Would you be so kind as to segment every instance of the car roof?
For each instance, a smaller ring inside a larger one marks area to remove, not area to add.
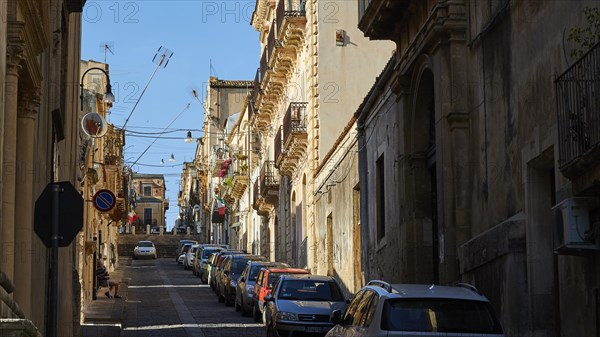
[[[306,280],[325,281],[335,281],[334,277],[321,275],[301,274],[287,274],[281,276],[280,281],[287,280]]]
[[[457,299],[481,301],[489,302],[487,298],[478,292],[476,288],[472,286],[468,287],[462,286],[444,286],[436,285],[414,284],[391,284],[392,290],[390,297],[407,298],[436,298]],[[383,291],[387,289],[375,286]]]
[[[255,260],[249,260],[248,263],[249,264],[253,266],[258,265],[258,266],[262,266],[264,268],[271,268],[275,267],[288,268],[286,267],[285,267],[286,263],[280,262],[267,261]]]
[[[305,269],[296,268],[280,267],[266,267],[268,268],[264,268],[270,272],[268,273],[276,273],[305,274],[310,274],[310,271],[309,271]]]

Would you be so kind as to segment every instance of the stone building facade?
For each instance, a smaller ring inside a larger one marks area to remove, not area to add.
[[[232,199],[224,200],[226,194],[222,183],[227,177],[220,173],[225,162],[230,163],[238,150],[229,145],[228,136],[231,132],[235,123],[229,119],[233,116],[239,116],[254,82],[241,80],[222,80],[212,76],[208,82],[206,95],[203,106],[204,114],[204,137],[198,141],[194,163],[197,171],[197,178],[200,183],[198,189],[201,209],[198,216],[198,221],[203,224],[200,235],[206,238],[207,242],[216,243],[229,243],[231,216],[234,200]],[[218,204],[224,205],[225,210],[222,216],[218,211]]]
[[[28,336],[46,332],[47,319],[51,309],[44,299],[48,299],[48,267],[49,251],[33,232],[34,203],[48,183],[56,181],[69,181],[77,188],[79,132],[78,97],[81,21],[81,12],[84,1],[60,1],[11,0],[0,2],[0,151],[1,173],[0,196],[2,205],[0,217],[0,321],[4,329],[16,329]],[[60,299],[57,333],[61,336],[77,335],[79,327],[80,286],[77,265],[77,244],[73,243],[59,252],[59,283],[65,285],[58,290]],[[17,324],[2,324],[3,318],[18,318]]]
[[[361,232],[363,266],[366,279],[382,279],[392,282],[450,284],[459,280],[475,284],[490,300],[499,313],[507,336],[589,336],[598,334],[598,225],[597,217],[598,189],[594,182],[600,171],[594,152],[598,145],[591,134],[595,118],[588,107],[598,107],[593,98],[597,91],[598,71],[592,60],[597,59],[597,47],[581,60],[570,57],[567,51],[579,47],[568,41],[566,31],[585,24],[582,9],[599,5],[594,1],[499,1],[493,2],[433,0],[424,1],[360,0],[359,5],[359,27],[370,39],[395,41],[396,51],[357,113],[358,121],[361,188]]]
[[[165,225],[165,213],[169,208],[169,200],[165,196],[166,190],[165,179],[163,175],[159,174],[149,174],[133,173],[132,178],[133,189],[135,192],[135,204],[134,208],[138,218],[134,224],[135,228],[132,233],[144,233],[148,234],[153,230],[157,231],[161,234],[164,233]]]
[[[358,172],[352,142],[348,127],[353,123],[353,114],[373,81],[355,81],[360,78],[373,79],[392,53],[393,45],[388,42],[369,42],[357,28],[357,1],[268,1],[258,0],[251,24],[260,32],[262,57],[251,102],[253,114],[249,121],[250,127],[257,131],[261,147],[259,185],[255,206],[263,218],[261,233],[266,233],[270,248],[270,258],[300,267],[310,268],[313,273],[335,275],[349,293],[357,290],[363,284],[354,275],[362,273],[353,265],[348,267],[340,261],[353,261],[357,246],[353,244],[353,228],[358,222],[352,221],[354,205],[353,198],[339,198],[344,193],[351,193],[357,183]],[[342,138],[348,147],[338,148]]]
[[[100,258],[106,258],[105,265],[111,271],[118,266],[117,238],[119,228],[125,225],[129,204],[126,197],[128,189],[126,180],[128,176],[127,171],[123,169],[123,147],[125,143],[125,136],[123,130],[116,128],[113,124],[106,122],[106,133],[100,137],[92,137],[80,131],[81,143],[79,150],[79,166],[78,179],[81,184],[82,197],[89,202],[84,202],[84,225],[78,240],[78,264],[81,287],[81,308],[83,313],[86,307],[94,297],[94,274],[96,266],[94,260]],[[108,109],[112,106],[112,102],[105,102],[104,97],[107,78],[102,72],[93,68],[99,68],[108,71],[108,65],[91,60],[81,62],[82,84],[83,100],[79,114],[81,119],[88,113],[96,113],[103,117],[106,121]],[[109,189],[115,196],[116,206],[108,212],[101,212],[95,208],[92,202],[95,193],[103,189]]]

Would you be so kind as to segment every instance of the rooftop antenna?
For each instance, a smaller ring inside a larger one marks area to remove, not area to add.
[[[159,68],[164,68],[168,65],[169,61],[173,54],[173,52],[166,48],[161,45],[157,51],[152,61],[153,63],[158,64],[148,81],[137,100],[132,110],[127,117],[123,126],[122,127],[124,130],[130,118],[140,101]]]

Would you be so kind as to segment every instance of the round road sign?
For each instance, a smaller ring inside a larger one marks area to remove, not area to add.
[[[96,192],[93,197],[93,204],[96,209],[102,212],[107,212],[114,208],[116,201],[116,197],[112,191],[105,189],[103,189]]]

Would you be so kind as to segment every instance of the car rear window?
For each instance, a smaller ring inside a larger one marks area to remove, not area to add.
[[[385,301],[383,311],[381,326],[381,330],[394,331],[431,332],[489,334],[502,334],[502,329],[489,303],[478,301],[447,299],[394,299]]]
[[[139,242],[138,245],[140,247],[153,247],[153,246],[152,242]]]

